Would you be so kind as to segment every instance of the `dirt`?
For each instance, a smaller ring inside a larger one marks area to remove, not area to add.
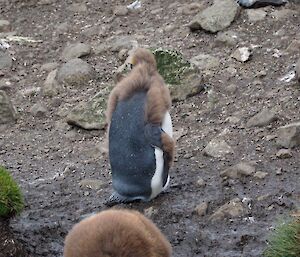
[[[203,75],[207,88],[213,88],[214,94],[205,92],[181,102],[173,103],[171,114],[175,130],[183,131],[177,142],[177,157],[171,172],[171,185],[167,192],[148,203],[133,203],[116,207],[136,209],[143,212],[152,206],[151,218],[168,238],[172,244],[174,257],[205,256],[261,256],[266,244],[267,236],[278,218],[284,218],[300,206],[300,188],[299,184],[300,148],[292,149],[292,158],[280,159],[276,157],[278,148],[273,137],[280,126],[299,120],[300,90],[295,81],[287,83],[278,80],[292,69],[300,55],[299,46],[296,51],[285,51],[293,40],[299,38],[300,4],[290,3],[283,7],[266,7],[268,15],[260,22],[250,24],[244,9],[228,30],[236,32],[239,42],[235,46],[216,45],[216,35],[200,31],[191,33],[187,26],[195,14],[186,15],[178,12],[181,7],[194,1],[142,1],[142,9],[123,16],[113,17],[113,10],[118,5],[127,5],[132,1],[65,1],[61,0],[43,1],[26,0],[22,1],[1,1],[0,17],[11,22],[13,31],[19,36],[27,36],[44,42],[31,44],[11,43],[10,52],[15,59],[12,70],[3,74],[0,80],[8,80],[12,83],[7,92],[19,113],[17,123],[0,126],[0,164],[9,169],[20,185],[25,197],[26,206],[21,215],[10,222],[16,237],[24,246],[31,256],[62,256],[64,238],[69,229],[86,215],[106,209],[104,202],[111,192],[111,180],[109,163],[106,155],[100,151],[105,135],[105,131],[86,131],[66,124],[63,113],[70,110],[81,100],[88,100],[108,83],[113,84],[113,74],[122,63],[115,52],[109,51],[100,55],[92,54],[83,58],[97,70],[97,79],[85,86],[65,91],[53,98],[44,97],[39,91],[36,95],[23,96],[22,92],[33,87],[42,87],[47,74],[40,70],[41,65],[50,62],[59,62],[63,48],[69,43],[80,41],[95,47],[112,36],[132,35],[142,45],[177,49],[188,59],[201,53],[210,54],[220,58],[220,67]],[[268,173],[264,180],[251,176],[233,180],[222,180],[219,172],[244,160],[255,162],[256,170]],[[235,217],[227,217],[213,222],[210,217],[218,208],[236,197],[245,200],[246,215]],[[203,148],[221,133],[234,152],[221,158],[213,158],[203,155]],[[260,128],[246,128],[245,123],[264,107],[276,108],[279,119],[267,126]],[[248,46],[255,45],[252,58],[246,63],[235,62],[230,56],[237,46]],[[46,114],[35,118],[30,111],[33,104],[42,102],[47,108]],[[86,179],[101,180],[99,189],[84,188],[79,183]],[[296,13],[277,20],[273,15],[274,10],[292,9]],[[87,10],[77,13],[68,9],[74,3],[86,3]],[[208,202],[207,214],[200,216],[193,210],[203,202]],[[62,23],[69,24],[64,34],[58,33],[58,26]],[[235,76],[229,76],[228,66],[236,68]],[[205,181],[204,187],[196,184],[200,177]],[[95,28],[96,33],[86,32],[90,27]],[[212,1],[202,1],[206,6]]]

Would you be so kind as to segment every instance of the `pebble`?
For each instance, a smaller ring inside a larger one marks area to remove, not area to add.
[[[202,216],[206,215],[208,207],[208,203],[206,202],[204,202],[196,206],[195,211],[196,212],[198,216]]]
[[[269,174],[267,172],[257,171],[254,175],[254,177],[261,179],[263,179]]]
[[[280,149],[276,154],[276,156],[280,159],[284,159],[291,158],[293,156],[290,149]]]

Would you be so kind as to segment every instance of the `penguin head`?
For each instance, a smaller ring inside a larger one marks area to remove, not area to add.
[[[138,257],[142,256],[147,257],[171,257],[171,245],[156,226],[148,219],[140,213],[136,211],[110,209],[91,216],[76,224],[68,234],[65,240],[64,253],[64,257],[100,257],[109,256],[113,257],[117,256],[128,257]]]
[[[156,60],[153,54],[150,50],[143,48],[137,48],[133,53],[129,61],[129,64],[133,67],[139,64],[144,63],[148,64],[151,67],[157,69],[157,65]]]

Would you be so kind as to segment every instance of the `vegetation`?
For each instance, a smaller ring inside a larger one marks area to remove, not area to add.
[[[17,184],[6,169],[0,166],[0,217],[8,218],[12,216],[17,215],[21,212],[24,206],[24,203],[22,194],[18,185]]]
[[[300,218],[296,218],[285,223],[279,224],[272,234],[269,240],[269,244],[267,248],[264,253],[265,257],[300,257]]]

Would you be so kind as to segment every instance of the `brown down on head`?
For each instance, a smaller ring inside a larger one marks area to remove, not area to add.
[[[131,60],[133,67],[132,71],[116,85],[110,94],[108,101],[107,111],[106,115],[108,124],[109,124],[113,113],[119,100],[120,101],[127,99],[135,93],[141,91],[147,91],[147,99],[145,117],[145,121],[154,124],[161,124],[166,111],[170,109],[171,103],[170,93],[163,80],[157,70],[155,57],[149,50],[141,48],[137,48],[133,54]]]
[[[74,226],[65,238],[64,257],[150,257],[171,257],[171,245],[160,231],[152,222],[137,211],[123,210],[106,210],[83,220]]]

